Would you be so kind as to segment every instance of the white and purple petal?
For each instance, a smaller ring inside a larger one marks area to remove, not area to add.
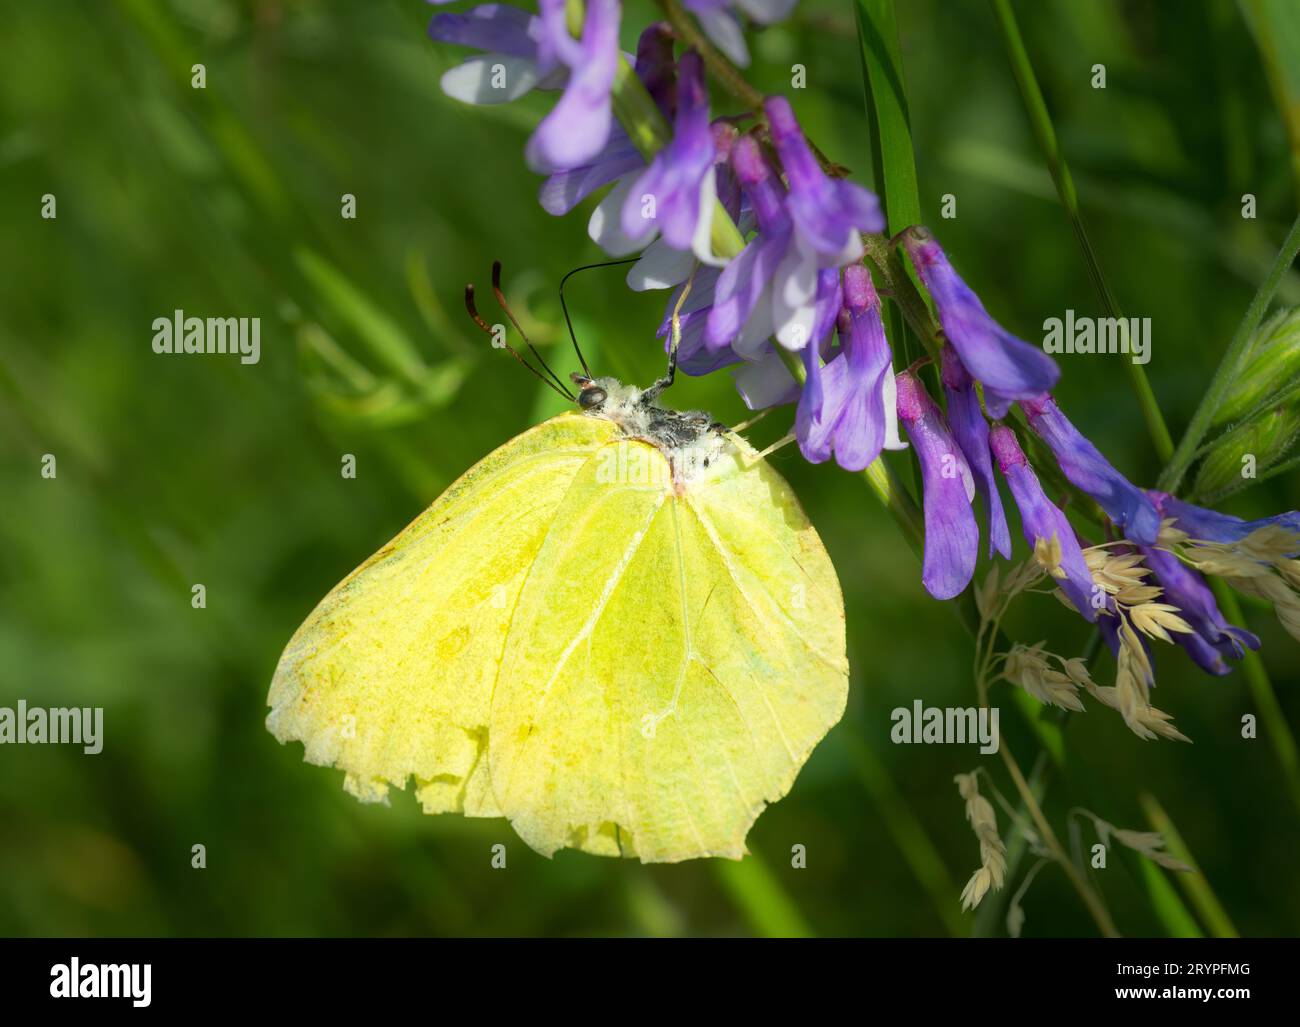
[[[830,432],[826,430],[827,423],[837,411],[827,407],[822,364],[823,350],[829,343],[830,334],[842,305],[842,290],[838,270],[825,269],[817,273],[812,324],[809,337],[802,349],[806,378],[796,413],[796,437],[806,458],[813,462],[822,462],[830,456],[831,448]]]
[[[750,318],[783,259],[789,242],[789,228],[783,227],[768,233],[760,233],[747,244],[742,252],[728,264],[719,278],[715,303],[709,319],[706,341],[712,346],[724,346],[734,341]]]
[[[896,375],[898,415],[918,456],[922,474],[925,529],[922,584],[937,599],[952,599],[963,591],[973,575],[978,556],[978,529],[971,503],[974,487],[968,465],[940,412],[915,376],[906,371]]]
[[[529,12],[510,5],[493,3],[481,5],[459,13],[440,13],[431,20],[428,31],[430,37],[436,41],[466,46],[492,54],[528,58],[535,61],[538,56],[538,44],[542,29],[538,17]]]
[[[677,108],[672,141],[658,153],[632,189],[621,213],[623,234],[643,241],[656,230],[676,249],[691,249],[696,239],[704,198],[709,200],[708,215],[712,215],[712,171],[715,154],[714,138],[710,125],[702,59],[692,51],[680,59],[677,87]]]
[[[745,362],[733,375],[738,392],[749,409],[758,410],[794,402],[800,397],[800,387],[775,349],[768,345],[755,360]]]
[[[539,190],[539,200],[543,209],[556,216],[566,214],[591,193],[603,186],[645,166],[642,157],[620,126],[615,126],[605,147],[591,162],[570,169],[558,171],[549,176]]]
[[[838,464],[846,470],[861,471],[878,457],[887,435],[887,418],[884,402],[883,378],[890,374],[891,356],[881,319],[879,301],[866,268],[858,264],[845,269],[843,281],[844,303],[839,319],[840,351],[821,371],[821,411],[799,440],[802,453],[812,462],[823,462],[833,453]]]
[[[621,10],[618,0],[588,0],[581,41],[575,41],[568,33],[563,0],[542,0],[541,7],[544,30],[538,58],[544,71],[551,56],[570,68],[570,76],[561,99],[537,127],[526,147],[526,159],[531,169],[544,173],[576,167],[595,159],[609,139],[613,117],[610,92],[620,56],[618,33]]]

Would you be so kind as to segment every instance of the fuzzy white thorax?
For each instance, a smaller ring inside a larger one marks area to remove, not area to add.
[[[646,441],[661,451],[669,463],[674,484],[679,491],[700,481],[718,461],[730,446],[727,439],[708,414],[698,411],[681,412],[659,406],[657,399],[636,386],[622,383],[611,377],[593,379],[590,386],[604,391],[605,399],[597,406],[584,410],[587,415],[609,420],[616,424],[627,438]]]

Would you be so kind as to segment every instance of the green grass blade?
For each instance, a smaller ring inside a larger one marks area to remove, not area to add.
[[[1204,938],[1204,933],[1195,919],[1182,902],[1174,888],[1160,868],[1148,860],[1142,859],[1139,863],[1139,874],[1152,908],[1169,936],[1179,938]]]
[[[909,115],[904,83],[894,0],[854,0],[865,103],[868,118],[874,186],[882,202],[890,231],[895,233],[910,225],[922,222]],[[915,360],[920,354],[896,305],[890,304],[890,337],[902,346],[905,366]]]
[[[1107,315],[1125,324],[1119,305],[1105,277],[1083,222],[1074,182],[1060,149],[1054,128],[1009,0],[991,0],[1014,76],[1032,128],[1080,248],[1088,275]],[[1127,360],[1124,364],[1157,455],[1163,461],[1168,461],[1174,451],[1173,441],[1142,365]]]
[[[711,863],[719,879],[746,918],[752,930],[760,936],[773,938],[790,937],[806,938],[815,936],[812,929],[773,873],[759,855],[751,851],[743,860],[714,859]]]
[[[401,326],[376,304],[338,268],[309,247],[299,247],[293,252],[300,271],[319,296],[385,366],[413,383],[421,383],[427,371],[419,350]]]
[[[1152,829],[1161,833],[1165,841],[1165,848],[1172,855],[1193,868],[1193,873],[1176,873],[1176,879],[1214,936],[1221,938],[1235,938],[1239,935],[1172,821],[1156,799],[1150,793],[1143,793],[1139,798]]]
[[[886,826],[913,873],[928,895],[938,915],[951,935],[957,937],[966,933],[966,920],[960,909],[959,889],[955,885],[942,858],[921,823],[909,807],[888,771],[870,747],[854,736],[849,736],[846,741],[860,778],[882,815]]]
[[[1242,661],[1242,670],[1255,703],[1259,719],[1264,724],[1292,799],[1300,811],[1300,750],[1260,657],[1256,652],[1247,650]],[[1210,579],[1220,609],[1230,623],[1241,624],[1245,621],[1236,594],[1220,579]]]
[[[1259,49],[1268,81],[1286,129],[1290,145],[1293,173],[1300,198],[1300,6],[1293,0],[1241,0],[1241,8]]]

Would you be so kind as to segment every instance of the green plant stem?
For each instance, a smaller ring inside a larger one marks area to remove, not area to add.
[[[1032,129],[1045,158],[1060,200],[1066,212],[1081,250],[1087,271],[1107,315],[1127,324],[1103,273],[1082,219],[1076,189],[1068,167],[1061,153],[1054,128],[1009,0],[990,0]],[[1173,441],[1142,365],[1126,360],[1125,366],[1158,457],[1163,462],[1169,460],[1174,451]]]
[[[1026,778],[1005,741],[997,750],[1021,798],[1021,811],[1027,812],[1040,836],[1043,845],[1061,867],[1103,935],[1107,937],[1119,937],[1119,933],[1104,902],[1085,876],[1068,856],[1042,810],[1040,801],[1045,791],[1045,772],[1041,763],[1043,754],[1049,751],[1046,746],[1036,761],[1033,771],[1034,783]],[[982,659],[977,653],[976,689],[980,707],[988,708],[989,673],[994,655],[997,626],[1005,609],[1004,604],[990,623],[989,640]],[[1017,859],[1023,858],[1024,847],[1017,850]],[[976,640],[977,650],[984,632]]]
[[[1220,938],[1237,938],[1239,934],[1196,862],[1177,828],[1155,797],[1149,793],[1141,793],[1139,800],[1151,827],[1162,835],[1168,852],[1192,868],[1192,873],[1175,873],[1175,878],[1213,935]]]
[[[620,55],[611,92],[612,105],[615,115],[639,153],[649,162],[671,139],[671,129],[661,112],[625,57]]]
[[[989,893],[979,906],[971,932],[972,937],[992,937],[1002,929],[1002,909],[1008,892],[1005,888],[1001,891]],[[1055,765],[1046,747],[1039,750],[1028,779],[1029,789],[1034,802],[1042,803]],[[1006,846],[1006,880],[1010,882],[1015,879],[1020,864],[1029,849],[1028,837],[1022,831],[1011,831]],[[1022,798],[1015,819],[1019,820],[1029,815],[1028,807]]]
[[[1255,294],[1242,319],[1178,445],[1159,479],[1159,488],[1174,493],[1191,464],[1203,437],[1213,423],[1215,415],[1233,382],[1243,355],[1261,321],[1280,282],[1300,251],[1300,215],[1291,227],[1269,273]]]
[[[919,290],[908,273],[897,248],[886,239],[877,235],[863,235],[865,257],[878,273],[885,293],[892,299],[908,324],[922,343],[928,355],[937,363],[941,358],[942,340],[940,328]]]
[[[1242,669],[1260,718],[1266,728],[1290,795],[1300,810],[1300,751],[1283,712],[1262,661],[1257,653],[1247,650],[1242,661]],[[1236,594],[1221,579],[1211,578],[1210,582],[1221,610],[1227,620],[1232,623],[1242,623],[1244,619]]]
[[[1080,896],[1103,936],[1110,938],[1121,937],[1107,908],[1093,888],[1064,850],[1043,813],[1037,797],[1006,745],[1000,745],[999,751],[1024,805],[1030,814],[1047,848],[1052,852],[1073,886]]]
[[[681,41],[698,53],[712,76],[736,99],[747,108],[761,115],[764,96],[746,80],[739,70],[712,44],[682,7],[679,0],[660,0],[660,5],[669,23]]]

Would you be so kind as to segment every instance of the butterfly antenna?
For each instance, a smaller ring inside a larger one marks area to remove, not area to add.
[[[566,388],[560,387],[530,364],[512,347],[503,339],[498,340],[498,334],[493,327],[488,325],[476,309],[474,285],[471,283],[466,285],[465,294],[465,305],[470,317],[479,328],[492,339],[494,345],[499,344],[523,366],[549,387],[572,402],[576,401],[574,395]]]
[[[578,343],[564,296],[564,286],[573,275],[586,270],[629,264],[641,260],[639,256],[624,259],[595,263],[581,266],[571,270],[562,277],[559,287],[559,299],[566,325],[576,354],[587,378],[592,376]]]
[[[569,390],[546,362],[540,353],[528,338],[508,304],[501,286],[501,261],[493,261],[492,270],[492,284],[494,293],[498,303],[525,342],[529,349],[541,366],[554,382],[568,393]]]

